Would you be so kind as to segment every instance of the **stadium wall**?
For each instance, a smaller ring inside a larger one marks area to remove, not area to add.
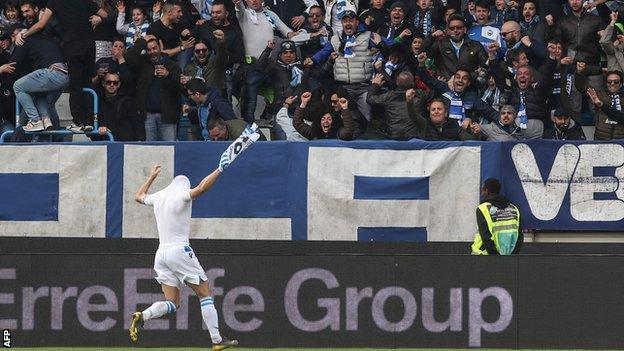
[[[336,242],[216,241],[194,240],[192,244],[213,285],[222,334],[240,339],[245,347],[338,347],[457,348],[475,347],[494,348],[533,348],[624,349],[623,299],[624,257],[620,255],[544,254],[553,247],[528,243],[527,252],[543,254],[508,257],[482,257],[441,253],[458,251],[460,244],[381,244]],[[127,330],[131,313],[162,298],[151,269],[157,241],[136,239],[17,239],[17,244],[5,246],[0,259],[0,329],[11,329],[13,347],[130,346]],[[199,347],[209,345],[208,331],[202,328],[198,302],[189,289],[183,289],[180,308],[175,316],[148,322],[137,346],[148,347],[180,346]],[[10,242],[6,237],[0,245]]]
[[[242,155],[209,192],[194,203],[191,226],[193,238],[278,240],[405,241],[470,241],[476,230],[474,210],[479,200],[479,184],[487,177],[502,179],[505,193],[521,208],[523,227],[536,230],[583,231],[622,231],[624,224],[624,143],[534,141],[529,143],[389,142],[333,142],[292,143],[282,142],[259,143]],[[194,185],[214,168],[227,143],[181,142],[155,145],[118,143],[78,145],[72,144],[0,145],[0,204],[0,236],[120,238],[153,238],[157,236],[151,209],[134,203],[134,192],[144,180],[151,165],[159,162],[164,170],[153,186],[155,190],[162,188],[177,174],[186,174]]]

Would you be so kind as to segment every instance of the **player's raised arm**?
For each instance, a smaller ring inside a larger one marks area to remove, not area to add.
[[[154,165],[151,170],[149,175],[147,179],[140,187],[135,195],[135,201],[140,202],[138,203],[143,203],[143,199],[148,193],[149,189],[153,182],[161,171],[161,166],[159,165]]]
[[[190,190],[190,197],[194,200],[206,191],[211,188],[223,171],[217,168],[211,173],[207,176],[195,187]]]
[[[216,181],[221,174],[236,158],[239,155],[253,143],[258,140],[260,136],[257,125],[254,123],[251,125],[247,126],[238,138],[225,150],[220,159],[219,165],[217,169],[203,179],[198,186],[190,190],[190,197],[194,200],[210,188]]]

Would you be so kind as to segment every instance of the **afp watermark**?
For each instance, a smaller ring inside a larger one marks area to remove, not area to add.
[[[2,342],[3,348],[11,348],[11,331],[8,329],[3,329],[2,336],[3,334],[3,344]]]

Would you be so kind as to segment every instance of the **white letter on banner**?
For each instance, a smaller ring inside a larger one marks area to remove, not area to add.
[[[0,173],[47,173],[58,174],[59,179],[58,216],[58,221],[0,221],[3,236],[86,237],[105,237],[106,219],[107,153],[107,146],[51,145],[34,146],[0,146],[0,159],[12,162],[0,162]]]
[[[624,218],[624,198],[614,199],[594,200],[594,193],[614,193],[618,188],[618,183],[624,179],[619,180],[612,176],[594,176],[594,167],[621,167],[624,163],[624,148],[618,144],[585,144],[578,146],[581,156],[572,181],[570,185],[570,209],[572,217],[579,221],[618,221]]]
[[[432,150],[364,150],[328,147],[310,147],[308,161],[308,240],[357,240],[358,227],[426,227],[428,241],[473,241],[476,223],[473,209],[479,204],[480,170],[480,147],[454,147]],[[354,199],[354,188],[355,176],[384,177],[429,177],[429,200],[374,200]]]
[[[575,146],[571,144],[565,144],[559,150],[553,164],[546,182],[544,182],[532,151],[527,144],[517,144],[512,148],[511,156],[532,213],[537,219],[546,221],[555,218],[559,212],[579,158],[579,149]]]

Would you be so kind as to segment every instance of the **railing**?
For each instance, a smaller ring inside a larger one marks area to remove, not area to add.
[[[92,95],[93,99],[93,111],[94,119],[93,128],[94,128],[92,132],[86,132],[83,134],[90,135],[101,135],[98,131],[99,126],[98,123],[98,117],[99,107],[98,109],[99,102],[97,94],[93,89],[89,88],[83,88],[83,92],[86,92]],[[75,134],[69,130],[53,130],[51,131],[23,132],[27,135],[58,135],[62,136]],[[15,128],[17,130],[20,126],[20,105],[16,98],[15,119],[16,117]],[[0,143],[4,143],[6,138],[15,134],[15,130],[11,131],[7,131],[0,135]],[[108,131],[104,134],[108,137],[109,141],[114,141],[113,135]]]

